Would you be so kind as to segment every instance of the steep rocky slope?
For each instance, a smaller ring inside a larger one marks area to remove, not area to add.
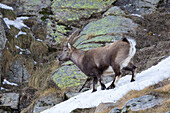
[[[138,72],[148,68],[158,63],[162,59],[170,55],[170,36],[169,31],[170,21],[169,23],[170,3],[166,0],[129,0],[106,0],[90,0],[92,1],[87,0],[83,1],[79,0],[67,0],[63,1],[55,0],[0,0],[0,81],[1,88],[0,97],[0,111],[4,112],[6,111],[13,112],[39,112],[63,101],[77,94],[79,89],[87,77],[69,61],[64,66],[60,67],[56,59],[60,52],[64,43],[70,34],[77,29],[81,29],[81,34],[84,34],[75,44],[78,48],[86,50],[92,48],[106,45],[112,41],[120,39],[122,33],[128,37],[133,38],[137,41],[137,52],[134,61],[138,66]],[[83,39],[89,37],[93,37],[87,41]],[[106,82],[110,81],[110,78],[105,78]],[[85,90],[89,89],[90,84],[84,89]],[[6,101],[1,101],[6,99]]]

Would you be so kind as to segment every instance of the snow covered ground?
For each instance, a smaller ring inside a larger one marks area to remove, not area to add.
[[[74,97],[73,97],[66,101],[56,105],[55,106],[44,111],[41,113],[68,113],[77,108],[89,108],[98,106],[101,103],[111,102],[115,103],[127,93],[132,90],[141,90],[148,86],[158,83],[158,82],[170,77],[170,56],[169,56],[156,65],[142,72],[137,74],[136,81],[131,83],[130,81],[131,77],[132,76],[128,75],[124,77],[121,78],[118,83],[116,88],[115,89],[107,90],[100,90],[100,87],[98,87],[98,91],[93,93],[91,93],[91,90],[89,91],[84,92]],[[108,86],[111,84],[109,83],[106,85]]]
[[[7,18],[3,18],[8,28],[10,29],[10,25],[12,25],[19,29],[23,28],[21,27],[26,27],[30,29],[30,28],[26,26],[23,22],[24,19],[29,19],[29,17],[18,17],[14,20],[10,20]]]

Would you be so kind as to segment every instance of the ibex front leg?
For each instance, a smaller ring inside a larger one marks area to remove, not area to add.
[[[96,88],[97,81],[98,83],[97,77],[93,77],[93,88],[92,93],[96,91],[97,91],[97,86]]]
[[[92,80],[92,78],[88,77],[83,85],[79,91],[80,92],[88,82]]]
[[[105,90],[106,88],[106,87],[103,82],[100,74],[98,77],[97,75],[98,81],[99,81],[101,86],[101,90]]]

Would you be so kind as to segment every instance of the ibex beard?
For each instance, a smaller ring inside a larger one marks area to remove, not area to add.
[[[75,42],[75,40],[73,40],[74,36],[73,36],[76,32],[72,34],[67,43],[63,48],[62,54],[60,56],[58,60],[61,61],[67,61],[71,60],[85,75],[93,79],[93,88],[92,92],[98,91],[97,90],[96,85],[99,80],[101,86],[101,90],[102,90],[106,89],[106,87],[103,82],[102,79],[102,74],[103,76],[106,71],[107,73],[107,69],[111,68],[115,74],[115,76],[113,76],[113,81],[109,87],[107,89],[113,89],[116,85],[116,84],[121,77],[122,75],[121,73],[122,69],[128,70],[132,72],[132,75],[131,82],[135,81],[136,71],[136,67],[131,61],[134,56],[136,52],[136,47],[135,49],[136,42],[132,39],[124,38],[121,40],[116,41],[106,46],[92,49],[85,51],[78,49],[77,48],[73,46],[73,42]],[[78,39],[76,36],[76,40]]]

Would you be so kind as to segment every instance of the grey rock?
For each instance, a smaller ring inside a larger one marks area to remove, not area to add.
[[[0,17],[0,50],[1,52],[4,48],[6,43],[6,37],[3,25],[2,21],[4,20]],[[1,17],[1,13],[0,15]]]
[[[61,1],[54,1],[52,5],[52,11],[54,12],[55,16],[55,18],[59,20],[61,22],[65,22],[63,23],[67,24],[71,21],[80,21],[81,18],[89,18],[92,14],[99,13],[104,11],[110,6],[112,6],[110,5],[116,1],[117,0],[102,1],[104,0],[95,1],[97,0],[90,0],[92,1],[86,0],[81,1],[79,0],[65,0],[65,2]]]
[[[130,13],[141,14],[141,15],[144,14],[149,14],[153,12],[153,10],[154,12],[157,6],[161,0],[120,0],[115,4],[117,5],[121,7],[121,8],[126,10],[126,11]]]
[[[0,80],[1,81],[2,72],[1,68],[2,70],[1,66],[2,68],[1,64],[2,66],[1,62],[2,64],[2,50],[4,49],[6,42],[6,37],[5,32],[2,21],[4,20],[1,18],[2,16],[0,12]],[[1,82],[0,82],[0,86],[1,86]]]
[[[33,113],[38,113],[48,108],[52,107],[57,104],[63,101],[61,97],[60,98],[58,94],[51,94],[49,95],[48,95],[44,97],[43,97],[36,101],[36,103],[34,107]]]
[[[104,44],[108,44],[110,42],[114,42],[112,41],[117,40],[121,38],[122,38],[121,34],[130,32],[135,33],[135,29],[139,26],[130,19],[125,17],[119,16],[107,16],[103,18],[96,21],[93,21],[86,25],[83,29],[81,33],[81,34],[90,35],[90,34],[93,35],[93,38],[85,41],[82,40],[84,40],[86,36],[82,36],[75,44],[76,45],[80,43],[81,43],[79,47],[78,45],[78,48],[83,48],[87,49],[92,48],[103,46],[105,46],[101,44],[97,44],[97,42],[108,42]],[[90,42],[94,42],[92,43],[88,44]],[[83,44],[86,43],[88,43],[87,44]]]
[[[44,8],[48,7],[51,3],[51,1],[49,0],[3,0],[2,3],[6,4],[14,8],[14,9],[17,13],[17,15],[38,15],[42,8]]]
[[[28,82],[29,74],[29,73],[25,67],[22,61],[23,60],[17,59],[13,61],[10,67],[10,71],[8,73],[8,80],[11,82],[17,83]]]
[[[2,106],[6,106],[14,109],[18,109],[19,99],[19,94],[17,93],[2,93],[4,94],[0,94],[0,98],[1,104],[0,103],[1,108]]]
[[[81,84],[82,83],[84,83],[80,80],[83,79],[84,79],[85,81],[86,77],[77,67],[78,66],[73,65],[71,66],[64,66],[58,69],[57,70],[53,76],[53,79],[58,86],[59,88],[64,89],[68,87],[74,87],[70,89],[73,89],[71,90],[75,89],[75,87]]]
[[[121,9],[119,8],[121,7],[115,6],[113,7],[111,7],[108,11],[103,14],[103,16],[113,15],[117,16],[115,15],[120,16],[122,15],[122,16],[126,15],[124,11]]]
[[[138,98],[134,98],[128,101],[124,106],[121,112],[121,113],[125,113],[129,110],[135,111],[142,110],[143,110],[154,107],[155,105],[159,105],[162,103],[160,102],[164,100],[160,98],[156,98],[155,96],[149,95],[144,95],[146,96],[142,96]]]
[[[1,109],[0,108],[0,113],[8,113],[8,112]]]

